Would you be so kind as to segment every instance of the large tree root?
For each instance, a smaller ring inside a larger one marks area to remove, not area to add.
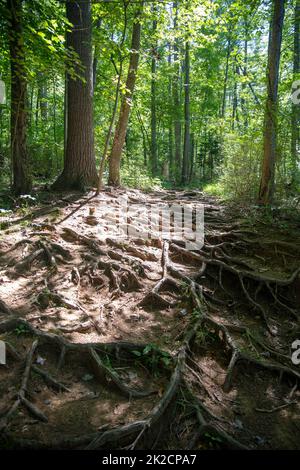
[[[8,315],[12,315],[13,313],[11,309],[4,301],[0,299],[0,313],[3,313]]]
[[[176,305],[177,301],[172,301],[166,300],[161,294],[160,296],[160,291],[165,287],[169,287],[173,290],[178,291],[181,289],[173,278],[168,276],[168,272],[167,269],[169,260],[168,255],[169,245],[168,241],[165,241],[163,246],[161,262],[162,272],[162,277],[155,285],[138,304],[140,306],[144,306],[149,305],[158,307],[163,308],[170,308]]]
[[[205,370],[193,355],[193,349],[201,341],[201,348],[204,344],[202,332],[215,333],[208,336],[218,342],[226,356],[230,355],[222,389],[226,394],[234,384],[234,377],[241,362],[278,374],[293,377],[298,382],[300,374],[288,365],[289,356],[271,346],[268,334],[263,340],[248,327],[236,324],[240,311],[232,324],[209,314],[210,310],[217,310],[214,305],[225,306],[228,314],[230,306],[249,305],[258,312],[269,332],[274,333],[270,324],[271,307],[283,310],[298,321],[299,316],[293,305],[293,301],[284,297],[284,291],[295,285],[300,273],[300,268],[295,270],[286,280],[260,274],[242,256],[246,250],[253,252],[253,238],[258,235],[248,228],[239,230],[239,225],[218,216],[216,207],[212,205],[206,208],[207,233],[205,246],[196,252],[185,250],[183,240],[176,239],[177,233],[171,241],[132,239],[129,243],[109,238],[104,241],[82,235],[67,227],[53,237],[36,232],[34,236],[40,235],[40,240],[20,242],[1,255],[5,255],[26,243],[30,246],[30,254],[15,264],[15,271],[20,273],[29,269],[35,260],[44,261],[53,273],[57,268],[58,262],[67,264],[72,258],[71,251],[54,241],[60,234],[65,241],[83,245],[81,252],[82,259],[88,261],[72,267],[72,280],[79,288],[83,287],[83,276],[88,276],[90,282],[96,289],[108,284],[113,296],[120,296],[125,291],[142,291],[145,287],[143,281],[147,278],[152,281],[150,289],[139,302],[139,306],[155,306],[161,309],[175,307],[179,299],[186,305],[186,315],[192,315],[188,330],[176,336],[176,341],[183,340],[173,356],[157,348],[154,352],[173,358],[163,373],[168,373],[168,383],[163,393],[159,390],[133,388],[111,365],[111,358],[121,364],[138,364],[144,367],[143,356],[148,345],[127,342],[97,343],[72,343],[62,336],[38,329],[28,322],[16,317],[14,313],[5,303],[0,301],[0,311],[9,317],[0,323],[0,333],[11,332],[18,327],[35,338],[26,357],[26,364],[20,388],[14,403],[0,421],[0,429],[10,445],[17,448],[40,449],[58,448],[62,449],[145,448],[157,448],[161,443],[162,430],[166,430],[165,437],[170,437],[172,418],[184,401],[192,412],[187,415],[185,410],[178,418],[180,429],[186,427],[190,450],[197,448],[199,441],[207,439],[207,434],[216,436],[221,446],[232,449],[248,449],[230,434],[230,422],[212,412],[194,392],[191,384],[199,383],[208,401],[220,402],[220,398],[206,386],[202,376]],[[8,425],[18,407],[22,405],[39,420],[46,422],[47,418],[29,399],[28,384],[31,370],[57,392],[69,392],[70,388],[33,363],[34,353],[37,347],[37,339],[40,347],[49,344],[57,355],[55,359],[58,373],[66,362],[79,357],[103,386],[110,387],[131,401],[156,394],[156,404],[145,418],[112,428],[102,427],[96,432],[74,437],[67,436],[46,442],[15,438],[10,432]],[[38,295],[37,302],[41,308],[45,309],[52,304],[81,312],[80,321],[70,328],[59,328],[66,333],[89,330],[93,326],[97,329],[92,316],[77,302],[72,301],[59,294],[52,285],[48,290],[46,282],[46,289]],[[157,259],[155,250],[146,250],[147,247],[161,248],[161,278],[156,283],[148,275]],[[235,295],[228,286],[234,279],[244,302],[233,302]],[[180,258],[180,262],[195,267],[195,274],[191,275],[173,263]],[[21,362],[24,358],[7,342],[7,353],[15,360]],[[291,246],[278,243],[278,247],[290,250]],[[270,298],[273,303],[266,305]]]
[[[66,263],[72,258],[70,251],[66,249],[61,245],[57,243],[51,241],[42,237],[42,238],[29,244],[34,248],[32,252],[16,263],[12,259],[9,263],[9,265],[14,267],[15,272],[20,274],[30,270],[31,266],[35,260],[40,259],[43,255],[47,264],[48,264],[52,271],[57,271],[57,261],[61,262]],[[13,248],[15,249],[18,244]]]
[[[117,388],[120,391],[126,396],[130,398],[140,398],[148,396],[157,392],[153,391],[148,391],[136,390],[129,387],[124,383],[121,380],[116,372],[112,369],[106,366],[100,358],[94,348],[90,348],[90,354],[93,364],[96,364],[94,369],[101,380],[105,379],[109,379]]]
[[[276,301],[278,298],[278,293],[275,292],[281,287],[288,287],[296,280],[300,272],[300,268],[294,271],[289,278],[284,280],[262,275],[248,271],[239,270],[232,266],[225,263],[218,259],[209,258],[200,254],[187,250],[174,244],[172,244],[170,248],[178,255],[186,259],[197,261],[202,264],[204,263],[208,266],[218,267],[220,275],[219,277],[221,288],[222,284],[221,278],[223,270],[229,272],[237,278],[241,287],[242,291],[249,302],[260,314],[270,333],[274,335],[274,332],[268,321],[267,314],[263,306],[252,298],[245,285],[245,278],[253,282],[257,285],[258,284],[260,291],[263,286],[269,291],[272,291],[272,294]],[[287,311],[293,315],[293,317],[299,320],[299,316],[296,311],[286,306]],[[285,306],[279,299],[278,301],[281,306]]]

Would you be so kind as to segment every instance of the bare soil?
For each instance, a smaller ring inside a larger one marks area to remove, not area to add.
[[[0,338],[7,344],[7,365],[0,365],[0,448],[53,448],[98,449],[102,448],[183,449],[237,448],[246,449],[300,449],[299,389],[300,367],[291,362],[291,345],[295,339],[300,339],[299,315],[300,297],[300,246],[299,223],[295,221],[273,224],[255,220],[255,225],[239,211],[197,191],[156,191],[145,193],[135,190],[108,190],[98,196],[71,194],[67,196],[49,193],[48,200],[38,207],[16,212],[2,223],[0,247]],[[205,244],[200,250],[186,251],[178,233],[168,237],[147,239],[139,234],[147,230],[146,205],[175,204],[205,205]],[[136,236],[121,239],[115,229],[119,198],[128,196],[131,212],[126,222],[137,230]]]

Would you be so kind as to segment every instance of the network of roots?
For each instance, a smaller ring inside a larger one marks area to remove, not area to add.
[[[146,204],[205,205],[205,243],[201,249],[190,251],[179,236],[152,238],[141,237],[121,239],[113,235],[114,215],[122,190],[101,191],[99,196],[76,200],[77,196],[54,200],[20,219],[11,219],[0,246],[0,334],[6,345],[7,364],[0,367],[0,429],[2,446],[24,448],[72,448],[76,449],[127,448],[242,448],[297,447],[299,400],[297,388],[300,372],[292,363],[290,346],[299,333],[299,267],[300,239],[288,242],[289,233],[261,225],[255,227],[214,200],[198,192],[163,191],[147,193],[127,191],[129,200],[136,213]],[[99,239],[99,225],[108,235]]]

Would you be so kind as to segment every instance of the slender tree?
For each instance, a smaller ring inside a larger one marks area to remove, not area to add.
[[[22,8],[22,0],[7,0],[7,5],[10,24],[8,33],[10,53],[11,81],[11,151],[13,178],[12,187],[14,194],[25,194],[31,191],[32,186],[27,145],[27,115],[26,111],[27,99],[27,85],[25,61],[25,57],[22,19],[23,15]]]
[[[137,74],[139,60],[139,56],[141,33],[141,27],[140,18],[142,13],[143,3],[142,2],[137,13],[134,23],[132,33],[131,49],[129,62],[129,66],[126,84],[126,91],[122,100],[118,122],[116,128],[111,152],[109,162],[109,177],[108,184],[114,186],[120,186],[120,165],[123,147],[125,142],[130,112]]]
[[[68,20],[73,26],[71,31],[67,32],[67,47],[77,53],[81,64],[76,67],[77,77],[67,72],[66,101],[66,143],[64,163],[64,168],[62,173],[54,184],[54,189],[83,189],[87,186],[96,185],[98,179],[95,162],[94,147],[93,112],[93,88],[92,45],[91,36],[92,32],[91,9],[91,0],[69,0],[66,4],[66,12]]]
[[[98,182],[98,186],[96,192],[97,196],[102,188],[103,182],[103,175],[109,149],[112,133],[117,113],[120,91],[121,82],[123,71],[123,65],[124,59],[122,50],[124,43],[126,35],[127,25],[127,10],[128,4],[124,2],[124,24],[123,31],[119,47],[119,69],[118,69],[112,56],[111,59],[118,77],[117,82],[115,93],[114,103],[113,110],[108,130],[105,141],[103,154],[100,160],[99,173]]]
[[[278,96],[278,88],[279,68],[281,51],[282,33],[285,10],[285,0],[273,0],[273,8],[270,26],[268,53],[267,78],[267,95],[265,112],[264,131],[264,144],[262,170],[259,192],[259,202],[262,204],[268,204],[272,202],[274,191],[276,154],[277,134],[277,118]]]
[[[152,175],[156,176],[157,172],[157,127],[156,104],[156,82],[157,52],[157,41],[155,38],[152,49],[151,72],[151,165]],[[153,27],[152,29],[154,37],[157,29],[157,21],[155,17],[153,20]],[[153,13],[156,14],[156,8],[153,4]]]
[[[180,171],[178,176],[178,171],[181,166],[181,137],[182,133],[181,122],[181,99],[180,92],[181,70],[180,62],[179,57],[179,53],[178,38],[175,38],[174,45],[174,57],[175,71],[173,87],[174,118],[174,129],[175,151],[174,156],[175,162],[175,167],[177,170],[176,176],[180,178]],[[177,2],[174,2],[173,7],[175,11],[174,24],[174,30],[176,35],[177,28],[178,6]]]
[[[191,156],[190,149],[190,45],[187,40],[185,47],[185,77],[184,88],[185,92],[184,109],[185,124],[184,131],[184,145],[182,167],[182,183],[184,184],[188,183],[189,179],[190,157]]]
[[[291,128],[291,150],[293,170],[292,178],[292,182],[294,183],[297,167],[299,160],[298,148],[299,144],[299,136],[300,114],[299,104],[292,103]],[[293,66],[293,70],[294,80],[298,80],[300,72],[300,0],[296,0],[294,19],[294,43]]]
[[[174,161],[174,155],[173,142],[174,138],[173,129],[173,120],[172,113],[170,113],[169,117],[168,138],[169,161],[169,174],[172,179],[173,179],[175,174]],[[169,101],[170,99],[169,106],[170,110],[172,107],[172,80],[171,76],[169,78],[168,85]],[[171,49],[171,45],[169,44],[168,64],[171,69],[172,56]]]
[[[225,72],[223,90],[223,94],[221,112],[221,117],[223,118],[225,117],[226,103],[227,88],[228,80],[229,62],[231,50],[231,42],[230,37],[227,41],[226,59]]]

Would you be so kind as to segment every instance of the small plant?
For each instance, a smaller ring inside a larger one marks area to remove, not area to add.
[[[158,369],[161,365],[168,368],[172,360],[171,356],[167,352],[161,351],[154,343],[150,343],[141,351],[135,350],[131,352],[136,356],[150,369],[151,369],[152,373],[158,373]]]
[[[214,447],[215,444],[221,444],[223,442],[221,438],[213,435],[209,433],[204,433],[204,437],[209,440],[209,447]]]
[[[110,357],[107,355],[105,355],[104,359],[103,357],[103,362],[106,368],[111,369],[109,370],[113,370],[113,366],[112,366]]]
[[[28,334],[30,332],[26,326],[21,324],[22,325],[17,326],[14,331],[17,336],[24,335]]]
[[[4,222],[0,222],[0,230],[4,230],[8,228],[10,224],[9,223],[8,221],[2,221]]]

